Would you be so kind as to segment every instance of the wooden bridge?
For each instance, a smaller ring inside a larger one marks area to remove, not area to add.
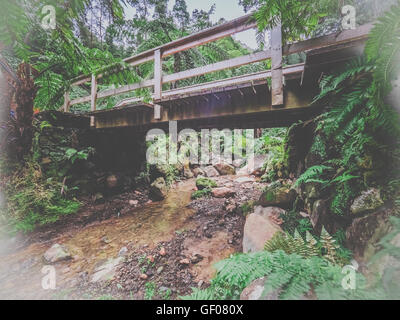
[[[250,29],[256,28],[255,22],[251,22],[250,14],[231,21],[185,37],[144,52],[124,60],[128,65],[135,66],[154,60],[154,78],[133,84],[98,92],[97,82],[102,75],[81,76],[74,81],[73,85],[77,86],[87,83],[91,83],[91,95],[70,100],[68,91],[65,95],[63,110],[68,113],[70,106],[86,102],[91,104],[90,123],[92,127],[99,128],[133,127],[140,131],[155,127],[166,128],[169,121],[176,120],[179,127],[202,128],[206,127],[219,128],[246,128],[286,126],[294,122],[307,119],[318,113],[321,108],[317,106],[310,106],[311,101],[318,91],[318,83],[322,75],[341,65],[344,61],[361,53],[372,24],[367,24],[354,29],[282,46],[281,26],[278,26],[271,31],[271,45],[269,49],[235,58],[188,70],[172,74],[164,75],[162,71],[162,58]],[[163,84],[170,83],[214,72],[263,61],[271,58],[271,70],[169,90],[163,91]],[[134,91],[143,88],[152,88],[152,103],[143,103],[140,98],[131,98],[122,100],[112,109],[96,110],[96,100]],[[302,52],[306,53],[306,63],[282,66],[283,56]]]

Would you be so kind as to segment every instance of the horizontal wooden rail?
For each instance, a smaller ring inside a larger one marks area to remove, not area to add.
[[[173,54],[215,41],[228,36],[251,29],[256,28],[257,26],[256,22],[251,20],[252,14],[248,14],[220,25],[218,25],[176,40],[155,48],[143,52],[134,56],[124,59],[123,61],[131,66],[136,66],[154,60],[154,52],[160,50],[163,58]],[[91,81],[91,75],[83,75],[72,80],[73,85],[78,85]],[[102,77],[101,73],[98,78]]]
[[[226,79],[213,81],[201,84],[194,85],[181,88],[174,89],[163,92],[163,100],[172,97],[170,96],[184,95],[189,93],[212,89],[222,87],[226,87],[234,85],[239,85],[245,83],[271,78],[271,70],[256,73],[244,75],[239,76]],[[294,74],[301,74],[304,70],[304,63],[288,66],[283,68],[283,75],[286,76]]]
[[[228,22],[168,43],[124,60],[128,64],[135,66],[148,61],[155,61],[154,70],[154,79],[144,80],[139,83],[131,84],[103,91],[97,93],[97,81],[103,75],[91,76],[82,76],[75,79],[74,85],[78,85],[92,81],[91,95],[75,99],[70,101],[68,92],[65,96],[64,111],[67,112],[72,105],[91,102],[91,110],[96,111],[96,100],[134,91],[143,88],[154,87],[153,100],[157,102],[178,94],[185,94],[194,90],[205,90],[213,87],[234,85],[238,83],[251,81],[271,77],[273,90],[273,105],[282,105],[283,93],[283,85],[282,81],[283,76],[302,71],[305,65],[298,65],[282,68],[282,56],[353,42],[367,38],[373,24],[368,24],[361,26],[354,30],[346,30],[338,34],[334,34],[306,40],[283,46],[281,44],[281,30],[279,26],[272,31],[272,46],[270,50],[266,50],[192,69],[168,75],[162,75],[162,58],[230,35],[256,27],[255,22],[250,22],[250,14]],[[162,92],[162,84],[174,82],[223,70],[263,61],[268,59],[272,59],[272,70],[268,71],[201,84],[193,86],[166,91]],[[119,102],[118,107],[133,101],[138,101],[138,98],[130,98]]]
[[[214,72],[237,67],[266,60],[271,57],[271,53],[268,49],[268,51],[263,51],[231,59],[223,61],[200,67],[184,71],[169,75],[165,75],[163,78],[163,83],[167,83],[185,79],[203,75]]]

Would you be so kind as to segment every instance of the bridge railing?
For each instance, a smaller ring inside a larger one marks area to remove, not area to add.
[[[173,82],[210,73],[271,59],[271,70],[262,75],[271,77],[272,106],[283,106],[283,82],[284,74],[292,72],[298,72],[298,67],[292,68],[288,70],[282,69],[282,56],[309,50],[366,38],[372,26],[371,24],[364,25],[354,30],[347,30],[340,33],[307,40],[283,46],[281,28],[280,24],[271,31],[271,46],[266,50],[183,71],[173,74],[163,75],[162,68],[162,59],[171,55],[250,29],[256,28],[256,23],[250,20],[251,15],[247,15],[225,23],[199,32],[171,42],[128,58],[123,61],[132,67],[154,60],[154,78],[140,82],[98,92],[97,82],[103,75],[79,76],[71,85],[76,86],[89,82],[91,83],[91,95],[71,100],[68,92],[65,93],[63,110],[68,113],[70,107],[77,104],[90,102],[92,112],[96,110],[96,103],[98,99],[110,97],[140,89],[153,87],[154,119],[161,119],[161,107],[157,103],[164,98],[162,84]],[[252,75],[248,75],[250,80]],[[220,80],[225,81],[230,79]]]

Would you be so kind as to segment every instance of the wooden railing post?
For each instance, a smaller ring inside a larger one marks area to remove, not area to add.
[[[279,24],[271,30],[271,74],[272,88],[271,92],[272,96],[272,107],[278,107],[283,106],[284,103],[283,98],[283,83],[282,60],[282,31],[281,24]]]
[[[69,110],[70,102],[69,91],[66,91],[64,95],[64,104],[63,108],[64,112],[68,112]]]
[[[162,99],[162,61],[161,50],[159,49],[154,51],[154,100],[157,101]],[[161,106],[155,103],[154,108],[154,118],[157,120],[161,119]]]
[[[91,110],[92,112],[96,110],[97,91],[97,82],[96,77],[93,73],[91,79]],[[91,116],[90,119],[90,125],[91,127],[95,126],[94,116]]]

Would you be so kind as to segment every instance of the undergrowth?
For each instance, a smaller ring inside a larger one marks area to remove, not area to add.
[[[27,161],[24,166],[20,168],[10,175],[4,178],[8,180],[5,186],[5,192],[7,201],[1,212],[2,216],[6,218],[15,230],[21,230],[26,232],[34,230],[38,226],[57,221],[61,216],[74,213],[79,209],[80,205],[79,201],[68,199],[67,195],[68,193],[68,187],[54,178],[45,178],[39,165],[31,161]]]

